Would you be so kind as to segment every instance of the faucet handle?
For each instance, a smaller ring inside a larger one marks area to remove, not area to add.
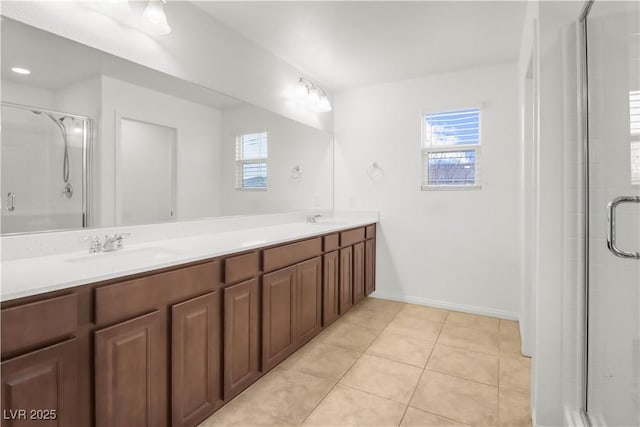
[[[92,235],[83,238],[83,241],[91,241],[91,244],[89,250],[90,253],[97,253],[101,251],[102,250],[102,246],[100,240],[100,238],[96,235]]]
[[[116,249],[119,249],[123,247],[123,243],[124,237],[130,236],[132,234],[128,232],[124,232],[126,233],[118,233],[114,235],[114,236],[116,243]]]

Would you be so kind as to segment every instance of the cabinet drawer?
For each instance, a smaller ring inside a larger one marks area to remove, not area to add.
[[[228,284],[238,282],[256,276],[260,272],[259,263],[259,252],[254,252],[225,259],[225,277],[224,282]]]
[[[270,271],[289,266],[313,257],[320,255],[322,251],[322,238],[318,237],[300,242],[265,250],[264,255],[263,264],[265,272]]]
[[[8,353],[72,334],[78,329],[78,300],[76,294],[71,294],[1,310],[1,335],[2,354]]]
[[[216,261],[158,274],[153,274],[145,277],[96,288],[95,322],[99,325],[127,319],[186,299],[219,289],[221,285],[220,261]]]
[[[361,241],[365,240],[365,228],[364,227],[345,231],[340,233],[340,246],[346,246],[351,245]]]
[[[366,238],[369,239],[374,238],[376,235],[376,226],[377,225],[373,224],[366,227]]]
[[[339,236],[336,232],[336,234],[332,234],[330,235],[324,236],[324,251],[326,252],[334,250],[338,248],[339,246]]]

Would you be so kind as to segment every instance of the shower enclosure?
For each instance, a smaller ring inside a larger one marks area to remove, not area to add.
[[[583,37],[583,68],[584,72],[583,109],[585,139],[586,191],[585,211],[587,216],[585,234],[587,315],[585,353],[586,357],[584,409],[592,426],[640,426],[640,1],[612,2],[598,1],[587,3],[581,18]]]
[[[87,157],[91,122],[88,117],[62,113],[34,107],[3,102],[1,108],[1,188],[2,204],[0,230],[3,234],[79,228],[87,226]]]

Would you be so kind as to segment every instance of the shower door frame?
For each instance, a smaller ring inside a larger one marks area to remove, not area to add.
[[[90,117],[43,108],[34,106],[30,106],[6,101],[1,101],[0,105],[30,111],[36,111],[69,117],[83,120],[82,160],[82,189],[81,193],[82,199],[82,228],[89,228],[91,218],[88,198],[89,194],[89,159],[91,152],[91,142],[93,133],[93,122]],[[50,230],[29,232],[8,233],[4,235],[14,235],[63,231],[67,229],[54,229]]]

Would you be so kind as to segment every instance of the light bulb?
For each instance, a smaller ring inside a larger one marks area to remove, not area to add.
[[[148,4],[143,13],[142,18],[142,25],[145,30],[151,34],[162,35],[170,33],[171,29],[168,24],[166,15],[164,11],[163,3],[159,0],[149,0]]]
[[[307,84],[301,79],[300,79],[297,84],[295,90],[295,97],[298,99],[303,100],[307,97],[309,92],[308,89]]]
[[[314,87],[312,87],[309,91],[308,101],[308,105],[312,108],[316,109],[319,105],[320,101],[320,92],[318,88]]]
[[[318,108],[317,108],[319,112],[328,112],[332,110],[332,108],[328,98],[325,94],[321,94],[320,99],[318,104]]]

